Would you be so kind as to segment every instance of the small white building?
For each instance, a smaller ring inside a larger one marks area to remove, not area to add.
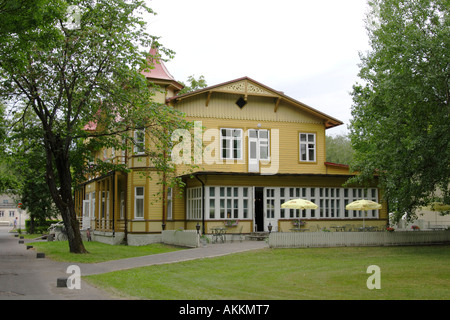
[[[2,194],[0,196],[0,226],[9,226],[14,227],[14,220],[17,220],[17,228],[25,228],[25,220],[30,218],[27,212],[28,211],[18,208],[18,201],[14,197],[14,195]]]

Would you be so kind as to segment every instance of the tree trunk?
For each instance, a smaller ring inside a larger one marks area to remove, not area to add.
[[[50,192],[57,208],[58,208],[63,219],[64,224],[68,237],[69,249],[71,253],[88,253],[83,244],[78,221],[76,216],[75,207],[72,194],[72,181],[70,165],[70,160],[68,154],[69,143],[59,137],[55,136],[49,132],[46,132],[46,137],[45,142],[47,159],[46,164],[46,177]],[[57,175],[59,182],[59,188],[55,176]]]

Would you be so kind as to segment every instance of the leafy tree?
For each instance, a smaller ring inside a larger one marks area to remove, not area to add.
[[[199,76],[198,80],[196,79],[195,79],[194,75],[192,75],[188,77],[189,86],[182,82],[179,82],[184,85],[184,88],[177,94],[179,95],[187,93],[201,89],[207,87],[207,85],[206,80],[205,80],[203,75]]]
[[[14,124],[5,141],[8,147],[8,152],[5,154],[8,160],[8,167],[10,174],[14,176],[17,182],[14,193],[20,200],[23,209],[28,211],[30,218],[29,231],[34,234],[35,222],[42,222],[57,215],[57,211],[45,179],[46,174],[44,144],[40,132],[36,131],[38,120],[31,112],[26,115],[21,115],[17,114],[11,119]],[[14,119],[21,119],[18,122]]]
[[[326,136],[326,161],[335,163],[342,164],[350,165],[352,161],[354,152],[352,148],[350,139],[345,135],[337,135],[335,136]]]
[[[369,0],[370,9],[366,23],[372,49],[361,57],[361,67],[359,76],[364,82],[355,84],[352,94],[354,104],[352,108],[353,119],[350,126],[350,136],[355,153],[353,169],[361,173],[357,178],[360,182],[367,181],[376,173],[379,177],[380,186],[384,188],[391,210],[397,213],[397,217],[407,213],[410,218],[414,218],[414,209],[428,203],[437,196],[445,203],[450,203],[449,187],[450,165],[449,77],[450,73],[450,4],[448,0]]]
[[[82,242],[75,210],[72,188],[84,177],[79,172],[88,165],[85,159],[92,160],[92,150],[113,146],[117,150],[128,148],[134,142],[130,130],[145,129],[146,137],[153,140],[154,149],[149,154],[156,169],[160,171],[170,171],[171,162],[165,161],[165,155],[171,143],[169,133],[178,128],[190,128],[179,112],[168,106],[154,103],[149,84],[140,71],[148,69],[148,50],[151,45],[159,46],[159,50],[170,57],[173,52],[161,46],[155,37],[146,32],[145,23],[138,13],[142,11],[152,13],[142,0],[76,0],[70,1],[56,0],[48,1],[42,0],[45,6],[38,6],[34,23],[24,28],[18,25],[8,32],[0,31],[0,95],[8,102],[9,112],[26,118],[31,112],[39,121],[29,123],[28,131],[32,131],[41,138],[45,159],[45,178],[52,198],[62,217],[68,234],[70,253],[87,253]],[[90,166],[91,170],[114,170],[113,164],[100,162],[97,166]],[[75,5],[79,16],[67,15],[69,5]],[[14,12],[3,17],[13,25],[17,18]],[[76,25],[67,23],[68,18],[76,18]],[[95,126],[95,130],[86,130],[87,126]],[[29,9],[27,3],[21,4]]]

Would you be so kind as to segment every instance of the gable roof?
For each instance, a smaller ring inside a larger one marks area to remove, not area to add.
[[[206,93],[208,94],[206,101],[206,106],[208,104],[212,93],[217,92],[239,94],[243,96],[246,101],[248,96],[262,96],[275,98],[275,107],[274,112],[276,112],[281,101],[287,102],[297,108],[315,116],[323,120],[326,128],[331,128],[343,124],[343,122],[309,106],[286,95],[283,92],[275,90],[248,77],[243,77],[237,79],[211,86],[198,90],[184,94],[172,97],[167,99],[167,103],[176,103],[179,101],[198,95]]]

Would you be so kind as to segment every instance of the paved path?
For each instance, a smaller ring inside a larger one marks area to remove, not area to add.
[[[26,242],[19,245],[19,239],[8,233],[11,227],[0,227],[0,300],[18,300],[22,299],[45,300],[75,300],[79,299],[88,300],[116,299],[100,289],[94,287],[83,281],[80,289],[57,288],[57,279],[70,276],[66,271],[68,266],[75,263],[56,262],[46,258],[38,260],[35,249],[26,250]],[[261,241],[245,241],[221,244],[210,244],[205,247],[182,250],[173,252],[92,264],[77,264],[80,268],[82,276],[152,265],[178,262],[225,255],[233,253],[265,248],[267,244]]]

